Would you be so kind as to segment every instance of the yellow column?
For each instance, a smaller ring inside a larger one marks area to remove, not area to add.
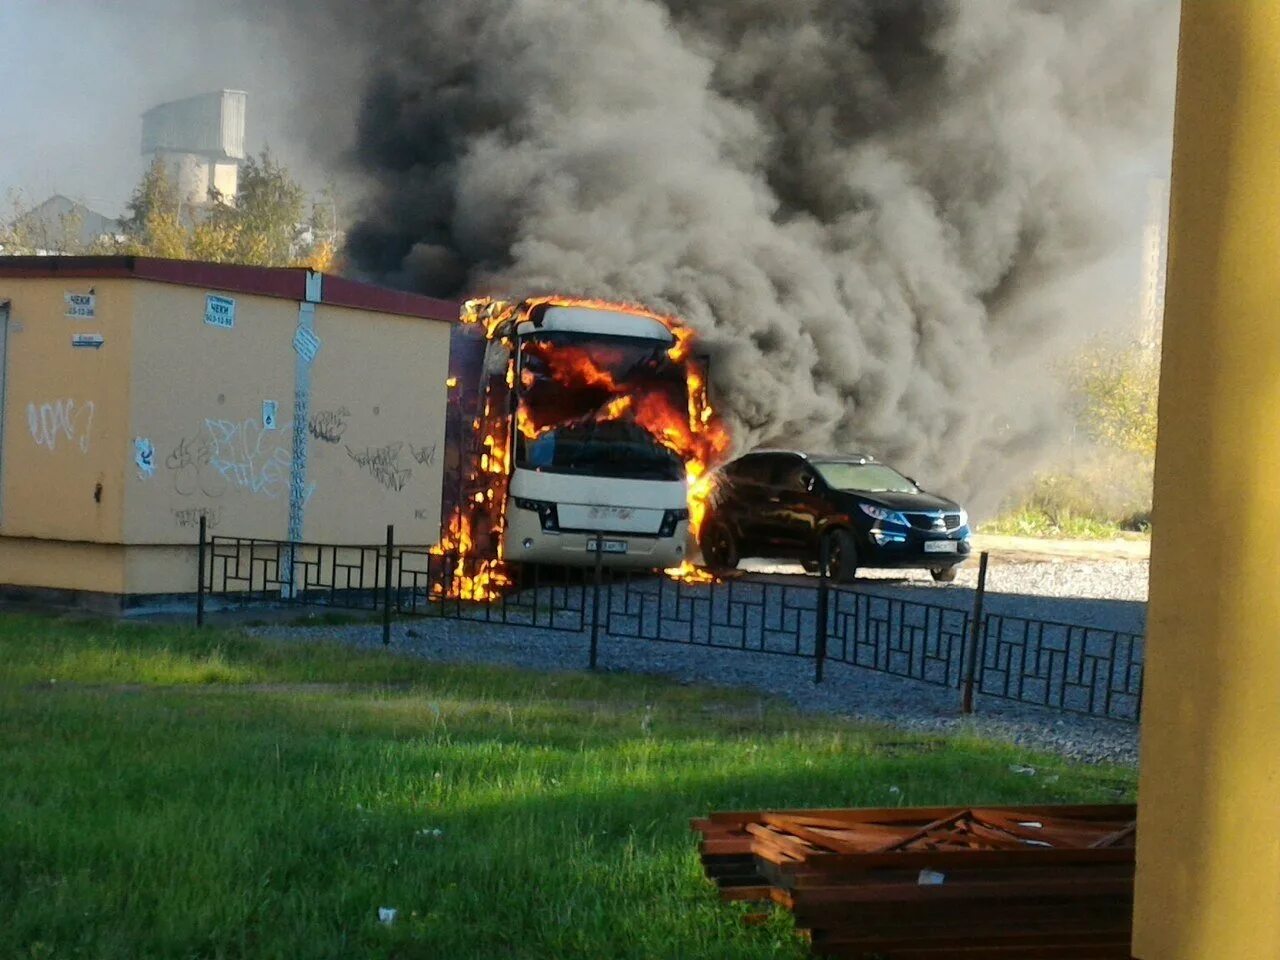
[[[1278,960],[1280,956],[1280,0],[1187,0],[1183,6],[1174,160],[1169,278],[1164,336],[1139,807],[1138,877],[1134,953],[1141,960]]]

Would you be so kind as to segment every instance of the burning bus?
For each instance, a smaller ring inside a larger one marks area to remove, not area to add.
[[[451,350],[451,400],[445,498],[447,522],[440,549],[443,554],[480,559],[482,569],[468,568],[462,595],[483,600],[506,582],[504,561],[562,565],[595,563],[598,552],[610,566],[654,569],[684,567],[701,514],[700,483],[710,465],[726,451],[729,439],[707,399],[704,363],[694,355],[692,332],[675,319],[625,304],[547,297],[516,304],[492,300],[468,301]]]

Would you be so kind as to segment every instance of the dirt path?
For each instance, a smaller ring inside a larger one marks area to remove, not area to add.
[[[1068,561],[1145,561],[1149,559],[1150,543],[1148,539],[1120,539],[1108,541],[1043,539],[1022,537],[978,534],[972,538],[975,553],[986,551],[990,553],[992,562],[1017,563]]]

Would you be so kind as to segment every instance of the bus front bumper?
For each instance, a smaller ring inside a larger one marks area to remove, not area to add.
[[[508,561],[566,566],[592,566],[595,562],[597,535],[593,533],[544,531],[536,514],[527,511],[513,510],[508,514],[504,545],[504,556]],[[600,536],[602,564],[611,568],[638,569],[663,569],[678,566],[687,558],[688,523],[680,522],[673,537],[662,537],[605,532]]]

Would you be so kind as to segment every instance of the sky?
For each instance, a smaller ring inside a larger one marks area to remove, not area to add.
[[[318,142],[301,105],[308,99],[293,77],[318,75],[314,63],[291,63],[289,57],[318,55],[300,42],[281,46],[277,35],[246,24],[234,11],[245,7],[225,0],[186,3],[181,0],[0,0],[0,176],[0,209],[6,209],[5,195],[16,191],[32,204],[60,192],[110,216],[120,214],[145,165],[140,152],[141,114],[156,103],[227,87],[248,91],[247,141],[252,153],[268,145],[304,185],[315,192],[323,188],[335,171],[318,157],[334,158],[350,138],[331,130],[332,142]],[[1137,189],[1126,193],[1137,209],[1142,201],[1141,179],[1150,174],[1163,175],[1167,158],[1157,156],[1158,163],[1139,164],[1130,177]],[[321,99],[350,98],[357,83],[335,67]]]
[[[224,87],[248,91],[248,147],[256,152],[266,143],[307,186],[317,190],[324,186],[324,175],[301,142],[286,64],[266,36],[219,12],[217,2],[202,4],[198,20],[175,9],[186,5],[161,0],[0,0],[0,159],[0,204],[11,190],[18,192],[35,204],[59,192],[108,215],[120,214],[145,165],[140,153],[141,113],[157,103]]]

